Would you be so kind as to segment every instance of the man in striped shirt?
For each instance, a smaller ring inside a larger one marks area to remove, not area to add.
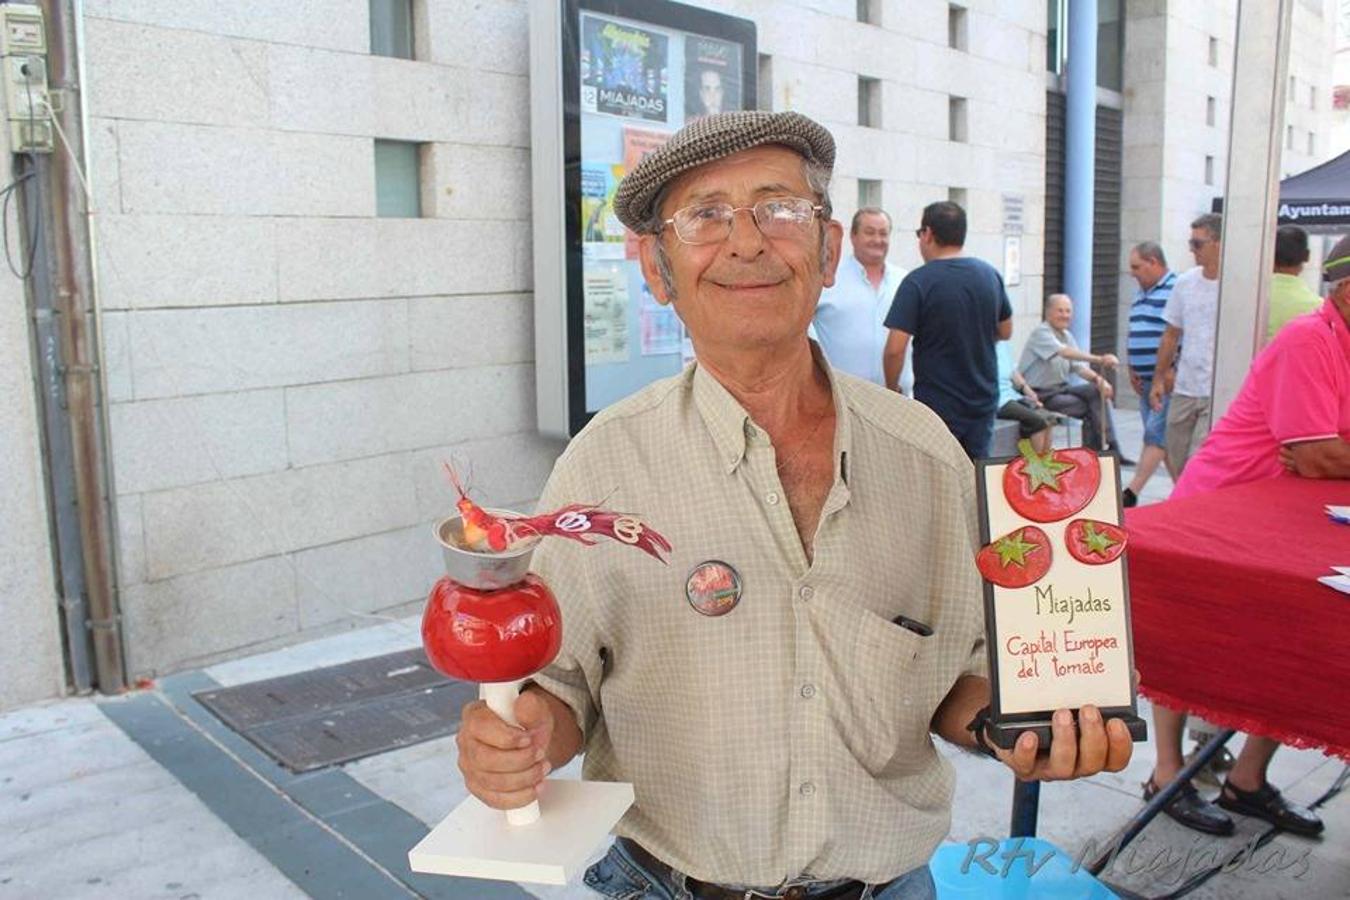
[[[1131,306],[1127,357],[1131,385],[1140,398],[1140,412],[1144,428],[1143,448],[1132,480],[1123,492],[1123,506],[1130,507],[1137,504],[1138,496],[1160,463],[1166,462],[1165,433],[1167,395],[1161,410],[1151,409],[1149,397],[1155,372],[1160,341],[1167,324],[1162,314],[1175,282],[1175,275],[1168,269],[1162,248],[1155,242],[1147,241],[1134,246],[1129,255],[1129,270],[1140,287]]]

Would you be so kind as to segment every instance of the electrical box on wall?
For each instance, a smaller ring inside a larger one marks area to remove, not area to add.
[[[47,49],[44,19],[38,6],[25,4],[0,4],[0,73],[3,77],[5,108],[12,152],[51,152],[54,145],[47,77]]]

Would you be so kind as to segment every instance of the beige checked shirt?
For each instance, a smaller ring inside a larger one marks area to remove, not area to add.
[[[935,709],[962,673],[985,674],[982,596],[973,560],[977,537],[971,465],[942,422],[923,405],[842,373],[830,373],[837,416],[834,483],[824,506],[809,566],[791,516],[768,437],[714,378],[696,365],[601,412],[558,459],[540,508],[591,501],[640,516],[674,544],[669,566],[613,542],[586,548],[559,539],[542,543],[533,568],[553,587],[563,611],[564,643],[555,663],[534,679],[574,708],[585,736],[584,778],[633,782],[637,800],[617,829],[664,861],[702,881],[739,885],[774,885],[798,876],[885,881],[926,862],[949,828],[954,773],[933,745],[928,726]],[[685,597],[690,572],[707,561],[723,561],[739,574],[743,589],[737,606],[717,618],[699,613]],[[891,622],[900,613],[933,628],[928,638]]]

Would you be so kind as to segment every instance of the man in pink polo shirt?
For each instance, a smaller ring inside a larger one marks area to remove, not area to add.
[[[1171,496],[1176,499],[1232,485],[1275,477],[1350,478],[1350,239],[1340,240],[1324,265],[1324,280],[1329,283],[1328,297],[1317,312],[1292,320],[1257,357],[1235,401],[1185,468]],[[1279,744],[1274,739],[1250,735],[1220,792],[1217,806],[1202,800],[1190,785],[1165,808],[1168,815],[1190,827],[1215,834],[1232,834],[1234,824],[1223,810],[1259,817],[1298,835],[1312,836],[1322,832],[1323,824],[1313,811],[1287,801],[1265,778],[1268,765]],[[1174,778],[1182,766],[1181,736],[1186,714],[1154,704],[1157,763],[1144,792],[1147,797]]]

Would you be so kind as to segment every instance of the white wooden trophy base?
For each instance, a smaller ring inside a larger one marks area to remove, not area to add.
[[[591,782],[568,779],[549,779],[540,801],[541,817],[529,825],[510,825],[502,811],[491,809],[474,797],[467,798],[409,852],[409,865],[414,872],[544,884],[563,885],[573,878],[634,801],[634,790],[630,783]]]

